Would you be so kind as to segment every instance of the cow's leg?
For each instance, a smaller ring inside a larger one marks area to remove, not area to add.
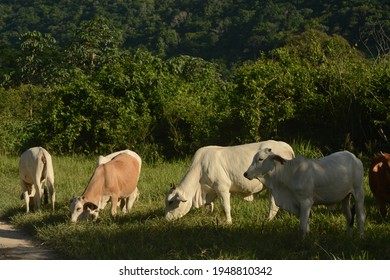
[[[118,200],[119,199],[117,195],[112,195],[111,198],[111,215],[114,216],[115,216],[117,212]]]
[[[37,212],[41,207],[41,200],[43,196],[44,192],[43,185],[41,181],[42,176],[44,168],[44,162],[42,158],[40,158],[35,164],[32,171],[33,173],[33,180],[35,188],[34,204],[34,208]]]
[[[357,219],[357,222],[360,236],[362,236],[364,231],[365,214],[364,207],[364,202],[360,200],[355,202],[355,206]]]
[[[139,192],[137,187],[133,192],[126,200],[126,210],[127,212],[131,210],[135,202],[138,198],[139,196]]]
[[[51,194],[51,201],[52,209],[54,212],[55,208],[56,194],[54,190]]]
[[[354,196],[355,200],[355,210],[356,214],[357,222],[359,233],[360,236],[363,236],[364,228],[365,217],[364,202],[364,192],[363,185],[361,185],[359,189],[360,190],[356,192]],[[363,182],[363,180],[360,181]]]
[[[37,211],[40,209],[41,205],[41,199],[43,195],[43,189],[39,181],[38,183],[34,184],[35,189],[34,202],[34,210]]]
[[[22,188],[22,192],[21,199],[23,199],[25,203],[26,207],[26,213],[29,213],[30,209],[30,198],[29,196],[31,192],[32,187],[33,187],[32,185],[27,183],[22,180],[20,182]]]
[[[347,225],[347,231],[349,236],[353,235],[352,234],[353,226],[353,217],[350,206],[350,195],[347,195],[342,201],[342,207],[343,213],[346,219]]]
[[[268,190],[269,200],[269,212],[268,221],[271,221],[276,215],[279,209],[280,208],[276,205],[275,200],[270,190]]]
[[[102,196],[101,201],[100,199],[100,204],[98,208],[100,209],[104,209],[109,201],[110,201],[111,197],[109,196]]]
[[[23,194],[24,198],[24,200],[26,207],[26,213],[29,213],[30,209],[30,198],[28,192],[29,191],[25,191]]]
[[[218,193],[221,201],[222,207],[224,211],[228,225],[232,223],[231,211],[230,200],[230,193],[227,189],[226,191],[219,191]]]
[[[47,190],[48,188],[48,194],[50,198],[51,205],[53,212],[55,209],[55,205],[56,195],[55,191],[54,184],[49,178],[47,181],[46,179]]]
[[[214,202],[213,202],[217,196],[217,193],[213,191],[209,191],[206,195],[206,206],[209,211],[210,214],[213,213],[214,209]]]
[[[308,201],[303,201],[305,202],[300,203],[300,229],[304,237],[308,234],[310,230],[309,223],[309,218],[312,205],[312,202]]]

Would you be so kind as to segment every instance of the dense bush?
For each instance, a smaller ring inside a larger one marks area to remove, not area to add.
[[[71,153],[104,154],[118,149],[129,148],[137,151],[150,161],[192,154],[199,147],[211,144],[228,145],[274,138],[291,142],[295,139],[306,139],[326,152],[342,149],[370,153],[389,148],[390,116],[388,112],[390,91],[390,70],[386,55],[375,61],[368,60],[339,36],[329,36],[322,32],[311,30],[289,39],[284,47],[275,49],[269,54],[262,54],[261,59],[239,65],[228,73],[224,67],[202,59],[183,55],[164,60],[141,48],[133,53],[121,50],[114,44],[102,44],[102,39],[115,33],[106,28],[101,28],[99,33],[89,35],[87,41],[79,40],[83,48],[69,48],[64,50],[63,56],[51,46],[45,56],[48,68],[33,72],[21,69],[22,76],[15,75],[7,87],[0,90],[1,97],[4,101],[1,108],[0,148],[2,153],[17,153],[31,145],[42,145],[55,153],[67,154]],[[38,49],[47,45],[43,38],[51,38],[37,33],[27,37],[30,45]],[[42,79],[49,68],[51,73],[50,79]],[[105,26],[105,21],[92,21],[99,26]],[[84,62],[89,57],[94,58],[91,63]],[[74,58],[80,55],[79,63],[75,63]],[[34,57],[32,61],[41,62],[40,58]],[[49,54],[56,55],[58,62]],[[34,70],[33,64],[28,64]]]

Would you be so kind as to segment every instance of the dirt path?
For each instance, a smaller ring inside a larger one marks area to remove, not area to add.
[[[53,260],[58,259],[53,251],[38,244],[32,237],[25,233],[17,229],[10,224],[5,221],[0,219],[0,260]]]

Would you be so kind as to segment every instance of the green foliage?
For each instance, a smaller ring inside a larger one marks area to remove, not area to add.
[[[223,131],[221,129],[229,113],[229,107],[228,93],[230,90],[230,83],[223,81],[215,65],[201,59],[185,56],[181,56],[167,61],[171,76],[167,84],[166,92],[162,97],[163,117],[169,128],[170,135],[168,137],[176,151],[182,153],[194,152],[198,148],[206,144],[218,142]]]
[[[0,88],[0,98],[2,101],[0,104],[0,154],[20,154],[23,150],[32,145],[39,145],[40,143],[36,142],[34,131],[35,125],[38,120],[38,117],[45,108],[40,101],[46,100],[46,90],[39,86],[27,85],[22,85],[18,87],[9,89]]]
[[[15,48],[19,34],[35,30],[43,34],[52,34],[61,46],[68,46],[74,37],[74,30],[91,20],[105,18],[109,21],[102,23],[99,19],[101,30],[91,29],[107,34],[107,26],[119,31],[123,35],[113,37],[121,43],[123,38],[124,48],[134,51],[139,48],[145,48],[154,54],[170,57],[185,54],[209,60],[215,59],[230,64],[259,57],[260,52],[267,52],[282,45],[288,36],[300,33],[313,27],[331,34],[339,34],[361,50],[375,57],[383,53],[384,42],[388,42],[389,26],[388,21],[390,8],[386,0],[364,1],[359,0],[345,1],[330,1],[325,0],[311,1],[253,1],[249,0],[231,1],[191,1],[185,0],[171,1],[124,1],[120,0],[80,1],[71,0],[65,1],[32,0],[20,2],[1,0],[0,4],[3,12],[0,18],[0,43]],[[89,33],[84,33],[85,40],[81,41],[80,55],[85,57],[80,62],[90,63],[94,60],[89,56],[96,53],[90,51],[92,46],[86,48],[82,43],[96,41],[87,39]]]
[[[97,68],[99,68],[116,58],[118,48],[121,43],[121,33],[109,26],[107,18],[98,17],[91,20],[82,22],[79,27],[75,32],[75,37],[73,40],[71,45],[67,51],[67,62],[74,67],[78,67],[88,72],[94,71]]]
[[[363,102],[363,96],[371,85],[369,78],[375,66],[364,58],[342,38],[338,36],[329,36],[317,31],[308,31],[299,36],[292,38],[288,45],[283,49],[288,52],[287,56],[296,64],[301,65],[297,68],[293,66],[288,68],[299,69],[295,76],[295,87],[300,87],[298,97],[295,101],[297,110],[296,115],[290,126],[297,120],[306,130],[299,129],[299,135],[316,140],[316,135],[322,135],[321,141],[326,143],[334,149],[347,148],[342,145],[347,137],[352,136],[359,150],[367,140],[366,136],[370,135],[366,108]],[[323,131],[330,133],[323,136]]]
[[[51,75],[50,71],[53,66],[53,62],[54,56],[52,52],[54,51],[55,39],[49,34],[42,35],[39,31],[25,32],[20,37],[21,44],[20,45],[21,54],[17,60],[19,67],[19,78],[21,83],[24,83],[38,85],[44,85],[48,83],[48,79]]]
[[[293,86],[293,77],[284,66],[277,61],[262,59],[252,64],[248,64],[238,68],[235,73],[234,82],[236,86],[232,98],[232,104],[235,104],[235,110],[234,114],[237,118],[236,125],[242,129],[238,135],[240,142],[255,141],[276,136],[278,132],[278,125],[292,117],[294,112],[294,103],[295,89]]]
[[[167,59],[141,48],[134,51],[127,51],[120,48],[122,42],[120,34],[107,19],[99,17],[83,22],[75,29],[69,46],[58,48],[50,34],[43,35],[38,32],[27,32],[21,38],[17,74],[10,72],[7,76],[7,88],[3,92],[9,94],[16,93],[15,102],[17,110],[29,114],[15,120],[8,113],[12,107],[12,98],[4,104],[2,138],[3,153],[12,153],[32,145],[42,145],[57,154],[104,154],[120,149],[129,148],[140,152],[150,163],[166,158],[184,157],[193,153],[200,147],[211,144],[228,145],[274,138],[289,142],[293,139],[308,139],[325,153],[341,149],[370,153],[388,147],[389,121],[388,107],[389,85],[388,57],[384,56],[372,61],[367,59],[339,35],[330,36],[317,30],[309,30],[295,36],[284,35],[286,44],[267,53],[262,53],[260,59],[240,64],[229,70],[224,65],[188,55],[180,55]],[[208,13],[212,11],[222,13],[226,6],[210,5]],[[175,24],[183,25],[190,14],[182,14]],[[240,10],[249,23],[253,16],[253,12]],[[285,8],[273,10],[271,3],[268,12],[277,11],[276,16]]]
[[[318,31],[310,30],[298,36],[291,37],[285,47],[273,50],[269,56],[265,56],[253,63],[248,63],[235,69],[233,80],[235,87],[230,103],[235,105],[233,114],[235,126],[242,129],[237,135],[240,142],[256,141],[260,139],[279,138],[286,140],[297,138],[311,139],[315,144],[323,147],[322,151],[327,153],[334,150],[345,149],[353,151],[362,151],[367,147],[366,143],[378,138],[377,147],[370,147],[371,151],[388,146],[388,141],[387,137],[389,129],[387,104],[389,99],[388,66],[386,58],[375,64],[371,61],[367,60],[357,51],[349,45],[347,41],[339,36],[330,36]]]

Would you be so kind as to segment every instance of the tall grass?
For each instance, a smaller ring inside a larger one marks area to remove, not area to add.
[[[42,243],[54,249],[60,259],[243,259],[390,259],[390,246],[388,241],[389,223],[382,221],[366,182],[366,205],[367,219],[364,238],[358,238],[355,224],[354,236],[348,237],[346,233],[346,225],[339,206],[335,211],[331,212],[325,207],[313,208],[310,222],[311,232],[307,238],[302,239],[298,229],[299,219],[281,210],[273,221],[267,222],[268,205],[266,192],[256,194],[254,202],[247,202],[237,196],[232,196],[232,207],[233,225],[227,225],[220,203],[216,202],[215,213],[209,214],[204,208],[192,210],[180,220],[173,222],[167,222],[164,217],[164,199],[170,183],[179,181],[188,167],[190,161],[161,162],[151,165],[144,163],[139,184],[141,195],[129,214],[121,214],[114,218],[110,217],[108,209],[103,212],[98,221],[74,224],[70,223],[69,200],[74,196],[82,193],[91,175],[95,165],[95,159],[80,157],[53,157],[57,195],[56,211],[52,212],[47,204],[40,212],[25,214],[23,202],[19,199],[20,189],[18,182],[17,157],[2,157],[0,164],[0,180],[1,184],[0,213],[17,226],[36,236]],[[300,146],[303,152],[311,147]]]

